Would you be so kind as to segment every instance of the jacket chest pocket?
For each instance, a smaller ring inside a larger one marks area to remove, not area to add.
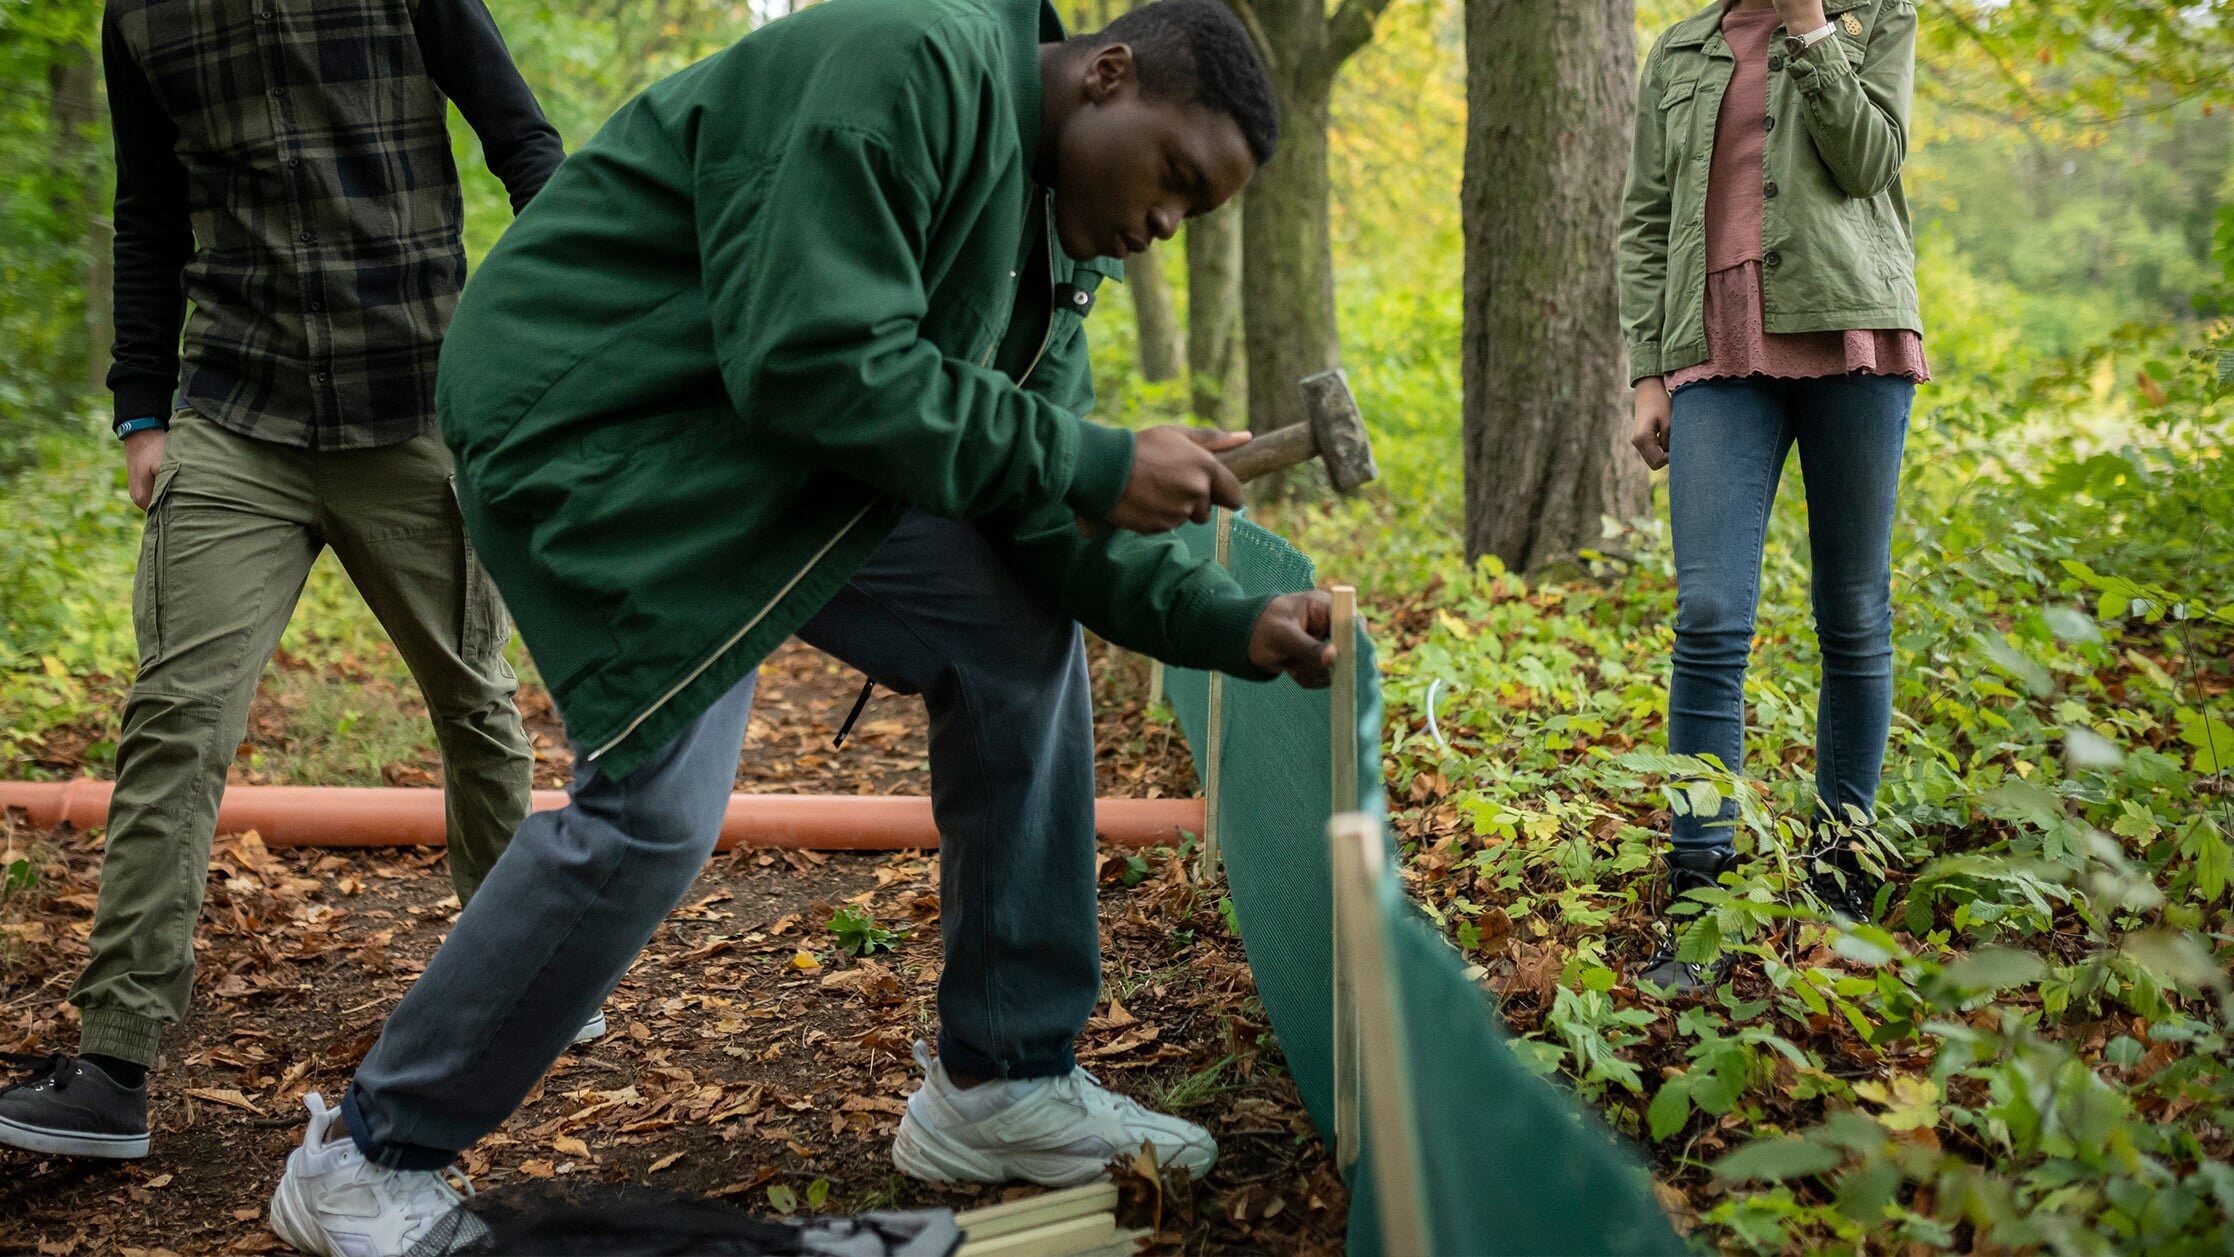
[[[1671,186],[1682,180],[1684,168],[1696,154],[1706,150],[1698,133],[1698,113],[1703,103],[1699,78],[1695,76],[1668,83],[1661,93],[1658,105],[1664,140],[1663,156]]]
[[[1698,149],[1698,111],[1701,101],[1697,77],[1677,80],[1660,90],[1660,134],[1667,137],[1667,155],[1672,164],[1685,158]]]

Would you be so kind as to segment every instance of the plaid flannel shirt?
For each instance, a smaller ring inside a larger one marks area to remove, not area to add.
[[[519,209],[563,158],[561,143],[514,66],[483,0],[108,0],[102,40],[117,152],[115,362],[109,377],[119,419],[168,414],[173,399],[242,436],[313,449],[369,448],[411,440],[431,424],[439,343],[465,277],[462,198],[446,128],[446,98],[457,102]]]

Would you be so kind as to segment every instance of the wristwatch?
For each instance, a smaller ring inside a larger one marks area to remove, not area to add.
[[[1788,58],[1796,58],[1803,54],[1809,47],[1830,37],[1836,31],[1836,23],[1827,20],[1820,28],[1803,34],[1788,35],[1786,41],[1786,50]]]
[[[167,419],[157,416],[145,416],[123,420],[114,424],[114,432],[118,439],[123,439],[143,431],[158,429],[167,430],[169,423]]]

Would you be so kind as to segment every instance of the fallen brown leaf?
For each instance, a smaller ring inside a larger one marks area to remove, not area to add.
[[[186,1094],[199,1099],[240,1109],[259,1116],[267,1116],[262,1109],[237,1089],[197,1088],[187,1088]]]

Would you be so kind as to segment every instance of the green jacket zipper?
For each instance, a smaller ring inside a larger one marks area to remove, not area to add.
[[[866,505],[819,549],[814,556],[768,600],[761,609],[689,673],[634,717],[618,734],[590,752],[585,761],[593,763],[631,736],[644,722],[694,682],[760,624],[780,601],[881,501],[881,497]]]

